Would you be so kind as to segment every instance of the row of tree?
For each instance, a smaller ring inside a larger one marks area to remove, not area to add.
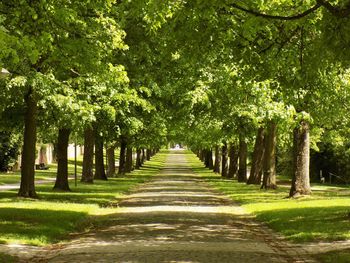
[[[215,149],[215,160],[222,159],[222,176],[233,177],[237,173],[238,180],[261,184],[263,188],[276,188],[276,154],[288,160],[289,169],[293,179],[290,191],[290,197],[310,194],[310,149],[317,153],[325,144],[347,150],[349,143],[347,136],[349,127],[348,108],[346,103],[349,99],[350,84],[349,65],[349,53],[346,46],[350,39],[350,34],[346,27],[350,22],[349,1],[245,1],[241,3],[234,1],[215,1],[205,2],[183,1],[174,10],[172,14],[162,25],[161,32],[173,37],[171,42],[167,42],[167,46],[172,45],[174,50],[173,59],[176,74],[172,77],[172,85],[176,86],[177,97],[182,107],[176,114],[186,125],[172,135],[190,146],[211,169],[212,150]],[[246,169],[248,152],[252,153],[251,160],[251,175],[247,181]],[[320,165],[314,169],[319,174]],[[342,159],[349,160],[349,153]],[[217,154],[220,147],[221,157]],[[217,165],[213,168],[218,171]]]
[[[142,2],[137,7],[137,17],[130,10],[131,3],[118,3],[114,0],[85,2],[79,1],[5,1],[0,2],[0,66],[12,73],[9,77],[1,79],[1,130],[18,135],[22,154],[21,163],[21,185],[18,195],[25,197],[36,197],[34,180],[35,174],[35,158],[37,142],[53,142],[56,147],[58,167],[55,189],[69,190],[67,149],[68,143],[75,140],[84,145],[84,153],[82,182],[92,183],[94,179],[106,179],[103,157],[103,147],[107,145],[107,152],[110,160],[109,171],[110,175],[114,174],[114,149],[120,147],[121,154],[119,174],[131,170],[129,160],[133,148],[137,150],[138,160],[136,166],[140,166],[145,158],[149,158],[165,141],[166,127],[162,109],[163,105],[158,102],[163,95],[154,79],[154,73],[148,65],[157,61],[145,49],[152,50],[152,39],[143,39],[148,30],[140,22],[146,11],[142,11]],[[93,174],[93,158],[95,154],[95,174]]]
[[[285,156],[290,152],[289,165],[293,179],[290,196],[310,193],[309,176],[310,148],[316,151],[328,144],[334,149],[341,149],[346,152],[349,124],[347,102],[349,98],[350,81],[348,44],[350,40],[349,25],[349,1],[332,0],[298,1],[247,1],[240,3],[234,0],[223,1],[149,0],[132,1],[100,0],[86,3],[77,0],[59,1],[3,0],[0,4],[0,65],[13,74],[1,82],[1,128],[22,134],[22,177],[19,195],[32,197],[36,195],[34,185],[35,144],[38,140],[57,143],[61,162],[58,174],[66,175],[66,148],[70,138],[77,137],[85,148],[83,181],[92,182],[92,151],[96,149],[97,178],[104,178],[101,168],[102,148],[106,144],[110,155],[115,147],[120,147],[122,157],[128,149],[157,149],[168,140],[181,141],[207,156],[211,149],[222,149],[223,173],[233,177],[237,164],[239,180],[246,180],[246,156],[253,152],[250,182],[263,181],[264,188],[275,188],[276,155]],[[231,168],[227,168],[227,155],[230,155]]]

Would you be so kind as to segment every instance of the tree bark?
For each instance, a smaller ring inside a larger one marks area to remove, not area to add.
[[[220,166],[221,160],[220,149],[218,145],[216,145],[215,148],[215,159],[213,171],[216,173],[220,173]]]
[[[272,122],[269,122],[267,129],[267,133],[265,139],[265,150],[264,154],[263,173],[263,182],[261,188],[264,189],[275,189],[277,188],[276,181],[276,153],[277,131],[277,127],[276,123]]]
[[[236,175],[238,168],[238,162],[239,152],[236,145],[234,143],[230,143],[229,156],[229,165],[228,178],[234,178]]]
[[[108,163],[107,176],[110,177],[114,177],[116,172],[115,159],[115,147],[114,145],[107,148],[106,152]]]
[[[126,155],[126,151],[127,143],[125,136],[121,135],[120,138],[120,150],[119,165],[118,174],[124,174],[125,172]]]
[[[222,177],[227,177],[228,175],[228,149],[227,144],[228,143],[224,142],[222,148],[222,169],[221,173]]]
[[[142,152],[140,148],[137,148],[136,155],[136,162],[135,167],[136,169],[140,169],[142,165],[142,155],[141,157]]]
[[[142,166],[146,160],[146,155],[145,150],[146,149],[142,148],[142,160],[141,158]]]
[[[19,190],[18,195],[22,197],[27,197],[36,198],[37,196],[35,189],[35,172],[34,168],[35,166],[36,144],[36,136],[37,114],[38,109],[36,100],[33,92],[31,88],[25,98],[26,110],[25,114],[24,133],[24,141],[22,153],[21,164],[21,181]]]
[[[148,162],[151,158],[151,149],[148,148],[146,152],[146,158]]]
[[[53,189],[57,190],[66,191],[70,191],[70,189],[68,179],[68,152],[69,138],[71,131],[70,129],[59,129],[59,131],[57,143],[57,172],[56,181]]]
[[[94,140],[95,140],[94,136],[94,132],[92,128],[91,127],[87,127],[84,132],[84,146],[83,165],[81,182],[88,183],[93,183],[93,177],[94,179],[93,171],[93,167],[94,147]]]
[[[127,147],[126,158],[126,162],[125,169],[126,167],[126,172],[129,173],[133,170],[133,154],[132,147]]]
[[[244,137],[243,139],[243,136],[240,136],[239,143],[239,162],[238,177],[237,175],[238,182],[246,182],[247,178],[247,161],[248,147]]]
[[[204,164],[206,168],[209,168],[209,164],[208,151],[209,150],[205,149],[203,151]]]
[[[208,168],[212,170],[214,168],[213,159],[212,153],[212,149],[208,149],[207,151],[208,167]]]
[[[57,163],[57,148],[58,146],[56,142],[54,143],[53,144],[52,158],[52,162]]]
[[[261,178],[263,166],[263,160],[265,148],[264,146],[265,128],[261,127],[258,130],[255,142],[252,161],[252,165],[250,175],[247,184],[261,184]]]
[[[42,164],[47,165],[48,161],[47,163],[47,149],[46,145],[42,145],[40,146],[39,155],[39,164]]]
[[[103,180],[107,180],[107,177],[105,172],[104,159],[103,151],[104,147],[104,143],[103,138],[99,133],[97,129],[95,131],[95,174],[94,179]]]
[[[311,194],[311,191],[309,175],[310,150],[309,129],[309,124],[307,121],[303,121],[300,123],[300,127],[296,127],[293,133],[294,137],[293,144],[293,176],[292,183],[289,196],[292,197],[296,197],[300,195],[307,195]]]

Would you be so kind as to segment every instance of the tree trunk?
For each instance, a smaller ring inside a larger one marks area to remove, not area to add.
[[[207,151],[208,167],[211,171],[214,167],[213,160],[212,152],[212,149],[208,149]]]
[[[54,143],[53,143],[52,158],[52,162],[57,163],[57,148],[58,146],[56,142]]]
[[[142,160],[141,158],[142,166],[146,160],[146,155],[145,150],[146,149],[142,148]]]
[[[238,182],[246,182],[247,180],[247,163],[248,147],[244,137],[243,139],[243,136],[240,136],[239,143],[239,162],[238,177],[237,175]]]
[[[307,195],[311,194],[310,181],[309,176],[310,148],[309,143],[310,145],[309,136],[309,124],[307,121],[303,121],[300,123],[300,127],[296,127],[293,133],[294,137],[293,143],[294,141],[293,150],[293,175],[292,184],[289,196],[292,197],[296,197],[300,195]]]
[[[215,161],[213,171],[216,173],[220,173],[220,166],[221,160],[220,149],[218,145],[216,146],[215,147]]]
[[[209,164],[208,151],[209,150],[205,149],[203,151],[204,164],[206,168],[209,168]]]
[[[205,150],[201,149],[203,150],[200,150],[200,160],[203,162],[205,162]]]
[[[227,144],[228,143],[224,142],[222,148],[222,169],[221,173],[222,177],[227,177],[228,175],[228,149]]]
[[[120,138],[120,150],[119,165],[118,174],[124,174],[125,172],[126,155],[126,151],[127,143],[125,136],[121,135]]]
[[[107,180],[107,177],[105,171],[104,161],[104,157],[103,153],[104,145],[103,137],[99,134],[98,130],[95,130],[95,174],[94,179],[103,180]]]
[[[151,149],[148,148],[146,152],[146,158],[148,162],[151,158]]]
[[[106,152],[108,163],[107,176],[110,177],[114,177],[116,172],[115,159],[115,147],[114,145],[107,148]]]
[[[142,165],[142,161],[141,160],[142,158],[141,153],[142,153],[140,148],[137,148],[136,155],[136,163],[135,167],[136,169],[140,169]]]
[[[250,175],[247,184],[261,184],[261,178],[263,166],[263,160],[265,148],[264,145],[265,129],[261,126],[258,130],[255,142],[253,156],[252,161],[252,165]]]
[[[127,147],[126,158],[126,163],[125,168],[126,166],[126,172],[129,173],[133,170],[133,154],[132,147]]]
[[[234,178],[236,175],[238,168],[238,162],[239,152],[236,145],[233,143],[230,144],[229,155],[229,165],[228,178]]]
[[[42,164],[47,165],[48,161],[47,163],[47,149],[46,145],[42,145],[40,146],[39,155],[39,164]]]
[[[59,129],[59,131],[57,143],[57,172],[56,181],[53,189],[57,190],[66,191],[70,191],[68,179],[68,152],[69,138],[71,131],[70,129]]]
[[[84,146],[83,165],[81,182],[88,183],[93,183],[93,177],[94,179],[93,172],[93,167],[94,147],[94,132],[92,128],[91,127],[87,127],[84,132]]]
[[[265,150],[264,154],[263,175],[263,182],[261,188],[268,189],[275,189],[277,188],[276,181],[276,152],[277,130],[277,126],[274,122],[270,122],[268,125],[267,130],[267,134],[265,138]]]
[[[36,100],[31,89],[25,98],[26,108],[25,116],[24,137],[24,141],[22,153],[21,164],[21,179],[20,188],[18,194],[19,196],[36,198],[35,185],[34,181],[35,179],[35,173],[34,166],[35,168],[36,142],[36,135],[37,113],[38,109]]]

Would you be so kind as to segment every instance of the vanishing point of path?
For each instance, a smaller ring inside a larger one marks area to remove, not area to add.
[[[172,151],[168,156],[167,162],[161,172],[150,181],[140,186],[119,203],[119,207],[104,227],[82,235],[57,249],[51,249],[39,254],[36,258],[32,258],[30,262],[197,262],[240,262],[249,263],[274,262],[278,263],[289,262],[316,262],[305,257],[305,252],[288,244],[265,227],[255,221],[236,204],[214,190],[199,177],[192,172],[186,162],[185,155],[180,151]]]

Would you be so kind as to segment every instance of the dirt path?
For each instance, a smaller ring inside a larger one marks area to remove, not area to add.
[[[180,151],[175,151],[169,154],[165,168],[151,181],[142,185],[119,203],[115,214],[110,217],[105,227],[82,235],[57,249],[47,249],[29,261],[34,262],[221,262],[255,262],[316,262],[305,258],[305,251],[294,248],[275,235],[267,228],[257,223],[238,206],[227,198],[212,189],[189,169],[184,156]]]

